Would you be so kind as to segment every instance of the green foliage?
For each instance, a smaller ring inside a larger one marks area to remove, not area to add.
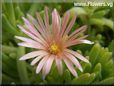
[[[2,16],[2,20],[3,32],[2,36],[3,40],[2,47],[2,82],[3,84],[7,83],[9,84],[14,83],[19,84],[17,83],[25,84],[23,83],[30,84],[62,84],[60,83],[69,84],[114,84],[113,79],[114,81],[114,65],[113,61],[114,53],[114,41],[111,34],[107,32],[109,31],[113,32],[114,30],[113,24],[112,17],[110,14],[111,10],[109,7],[101,8],[103,7],[75,7],[70,3],[41,3],[2,3],[3,6],[2,11],[3,9]],[[89,25],[88,26],[86,33],[89,34],[88,39],[93,41],[96,43],[93,45],[88,45],[84,44],[71,47],[74,50],[80,51],[90,62],[90,64],[88,64],[84,62],[80,62],[84,71],[82,73],[76,69],[78,73],[79,76],[77,77],[72,76],[72,75],[67,68],[66,68],[63,63],[64,68],[63,75],[59,75],[59,74],[55,65],[54,63],[49,74],[44,81],[41,74],[36,74],[35,71],[35,67],[29,65],[30,61],[29,60],[25,61],[18,61],[19,57],[20,57],[26,53],[27,53],[32,50],[31,49],[20,47],[17,46],[17,41],[19,41],[14,38],[15,35],[23,35],[22,33],[17,27],[18,24],[23,24],[21,16],[26,16],[27,12],[28,13],[34,16],[35,16],[36,11],[39,11],[42,15],[45,6],[48,6],[50,11],[56,8],[59,10],[60,14],[63,15],[65,11],[69,10],[72,16],[76,14],[77,16],[77,20],[75,24],[76,27],[72,27],[74,32],[75,28],[85,24]],[[109,35],[107,37],[105,33]],[[67,8],[65,7],[68,6]]]
[[[95,73],[89,74],[90,73],[86,73],[79,76],[79,77],[72,80],[72,83],[75,84],[90,84],[95,78]]]

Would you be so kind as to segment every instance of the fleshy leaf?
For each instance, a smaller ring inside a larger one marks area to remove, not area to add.
[[[95,78],[95,73],[89,74],[90,73],[86,73],[81,75],[77,78],[75,78],[72,80],[72,84],[88,84],[92,83],[92,82]]]
[[[83,8],[79,7],[74,7],[70,9],[70,11],[71,15],[75,15],[75,14],[80,16],[81,15],[86,15],[87,14],[85,10]]]
[[[71,77],[70,73],[68,69],[67,68],[64,72],[63,76],[65,81],[65,82],[69,83],[71,81]]]
[[[114,84],[114,77],[110,77],[110,78],[105,79],[99,82],[101,83],[98,84],[105,84],[103,85],[109,84],[107,85],[111,84]]]
[[[108,47],[110,51],[112,51],[114,54],[114,40],[112,40]]]
[[[95,61],[97,60],[99,52],[100,52],[100,45],[99,44],[95,44],[90,52],[89,57],[90,57],[90,61],[92,65],[95,65]]]
[[[95,66],[94,70],[93,70],[96,75],[96,79],[98,80],[102,78],[101,73],[101,64],[99,63]]]

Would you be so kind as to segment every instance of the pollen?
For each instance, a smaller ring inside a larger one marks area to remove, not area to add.
[[[57,54],[59,52],[59,48],[57,44],[56,45],[55,43],[51,45],[49,49],[50,53],[55,54]]]

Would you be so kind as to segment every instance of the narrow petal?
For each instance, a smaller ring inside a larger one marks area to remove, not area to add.
[[[40,34],[42,32],[42,30],[38,24],[38,22],[36,21],[36,19],[33,18],[31,15],[27,14],[28,19],[32,22],[33,25],[35,26],[37,29],[38,30],[38,36],[43,41],[45,42],[45,40],[42,35]],[[40,32],[40,33],[39,32]],[[43,33],[42,33],[43,34]]]
[[[40,51],[34,51],[23,56],[18,60],[25,60],[36,57],[36,56],[41,55],[46,55],[48,53],[42,50],[38,50]]]
[[[54,9],[54,11],[52,13],[52,29],[55,36],[57,36],[58,32],[59,34],[60,28],[60,17],[56,9]]]
[[[62,21],[61,34],[60,35],[62,36],[66,28],[70,18],[70,12],[68,10],[64,15],[63,19],[62,20]]]
[[[39,13],[38,12],[36,13],[37,19],[39,24],[42,29],[43,31],[45,27],[44,24],[43,20]]]
[[[19,39],[25,42],[32,43],[33,43],[40,44],[34,40],[24,37],[19,36],[15,36],[15,38]]]
[[[85,31],[86,31],[87,27],[87,25],[85,25],[77,29],[71,34],[69,36],[70,40],[73,35],[73,39],[75,37],[76,39],[77,36]],[[75,36],[74,37],[74,35],[75,35]]]
[[[76,15],[74,16],[73,17],[69,24],[64,33],[64,35],[68,34],[72,28],[74,24],[76,19]]]
[[[57,56],[55,62],[56,60],[56,64],[59,74],[62,75],[63,73],[62,60],[58,57]]]
[[[36,69],[36,73],[38,74],[41,70],[47,60],[49,56],[45,56],[39,63]]]
[[[44,38],[46,39],[47,37],[46,27],[45,26],[42,18],[38,12],[36,14],[38,22],[40,28],[38,28],[38,29]]]
[[[44,20],[46,28],[46,29],[50,30],[49,27],[49,19],[48,12],[48,8],[46,6],[45,9]]]
[[[83,40],[89,35],[85,35],[85,36],[80,37],[76,39],[74,38],[75,39],[70,39],[67,41],[66,42],[65,47],[70,47],[68,46],[76,45],[81,43],[83,43],[79,41],[82,40]]]
[[[37,57],[31,62],[31,65],[35,65],[40,59],[44,57],[44,55],[41,55]]]
[[[26,43],[28,42],[22,42],[17,44],[20,46],[32,48],[41,49],[46,49],[44,47],[38,44],[34,43],[28,43],[30,42]]]
[[[72,63],[74,63],[77,68],[82,72],[83,72],[83,70],[79,62],[72,54],[65,52],[64,54],[66,57],[72,61]]]
[[[21,30],[23,32],[27,35],[33,39],[37,41],[39,41],[37,37],[30,33],[29,31],[25,30],[25,28],[19,25],[18,26]]]
[[[19,36],[15,36],[15,38],[19,39],[25,42],[19,43],[18,44],[18,45],[27,47],[40,49],[45,49],[45,47],[43,45],[38,42],[37,42],[34,40],[24,37]]]
[[[87,63],[89,63],[89,61],[84,57],[78,53],[72,50],[66,49],[65,50],[65,51],[70,53],[75,56],[79,59]]]
[[[80,40],[81,43],[92,44],[93,44],[95,43],[88,40]]]
[[[39,34],[35,27],[34,27],[32,23],[28,22],[30,21],[25,18],[23,16],[22,19],[23,19],[28,30],[33,34],[37,36],[40,36],[37,34]]]
[[[30,37],[38,42],[42,43],[44,46],[48,46],[47,43],[41,40],[37,37],[32,34],[28,31],[24,29],[25,28],[19,25],[18,26],[21,30],[23,32]]]
[[[64,61],[66,65],[72,74],[76,77],[78,76],[77,73],[74,68],[72,63],[66,58],[63,58]]]
[[[44,15],[44,23],[46,28],[45,28],[47,36],[47,39],[48,43],[49,43],[51,39],[50,40],[51,33],[50,24],[49,26],[49,21],[48,8],[46,6],[44,12],[45,12]]]
[[[46,62],[44,66],[42,72],[43,70],[43,80],[45,78],[48,73],[49,73],[54,60],[54,57],[56,56],[52,55],[51,55]]]
[[[37,27],[38,32],[38,37],[41,37],[42,38],[39,34],[42,33],[43,32],[41,28],[38,24],[37,20],[33,18],[30,14],[27,14],[27,16],[29,20],[30,22],[31,20],[31,22],[35,27],[36,29]],[[39,32],[40,32],[40,33],[39,33]]]

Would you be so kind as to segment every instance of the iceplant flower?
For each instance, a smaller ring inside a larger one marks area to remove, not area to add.
[[[45,7],[44,15],[44,19],[43,20],[39,13],[36,13],[36,15],[37,19],[33,18],[31,15],[27,14],[27,18],[23,17],[22,19],[24,20],[24,25],[18,25],[18,26],[22,32],[23,32],[31,38],[29,38],[18,36],[14,36],[18,39],[24,41],[20,43],[18,43],[18,45],[31,48],[35,48],[37,50],[32,52],[31,52],[21,57],[20,60],[22,60],[33,59],[31,63],[31,65],[33,65],[37,64],[36,71],[36,73],[39,73],[42,69],[42,74],[45,79],[46,76],[50,71],[53,62],[55,62],[58,70],[59,74],[62,74],[63,72],[62,63],[64,62],[68,68],[69,70],[75,77],[78,76],[74,66],[75,66],[82,72],[83,70],[78,60],[81,60],[87,63],[89,63],[89,61],[87,59],[77,52],[70,49],[68,48],[71,46],[83,43],[89,44],[93,44],[94,43],[90,41],[85,39],[88,36],[86,35],[85,35],[81,37],[79,35],[83,33],[86,30],[87,26],[85,25],[77,29],[73,32],[72,33],[70,32],[73,25],[75,23],[76,15],[74,15],[71,19],[70,14],[69,10],[65,13],[63,18],[61,22],[60,20],[60,16],[55,8],[52,13],[52,27],[49,23],[48,9],[49,8]]]

